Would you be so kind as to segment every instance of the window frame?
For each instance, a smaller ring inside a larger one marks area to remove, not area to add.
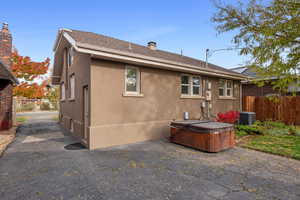
[[[219,79],[218,86],[218,93],[219,97],[224,98],[232,98],[233,96],[233,80]],[[220,87],[219,83],[221,82],[219,81],[224,81],[224,83],[223,87],[221,87]],[[223,94],[225,95],[220,95],[220,90],[221,88],[223,89]],[[229,89],[228,84],[229,83],[231,83],[231,87]],[[230,95],[227,94],[227,91],[230,90]]]
[[[68,68],[72,66],[71,65],[73,64],[73,56],[74,52],[73,47],[70,47],[66,49],[66,63]]]
[[[61,93],[60,98],[61,96],[61,101],[64,101],[66,98],[66,92],[65,83],[63,82],[61,82],[61,92],[60,90]]]
[[[202,81],[201,76],[191,76],[191,96],[202,96]],[[194,85],[193,79],[195,78],[199,78],[199,85]],[[199,94],[194,94],[194,87],[199,87]]]
[[[75,79],[75,73],[72,73],[69,77],[70,90],[69,97],[70,100],[75,100],[75,90],[76,92],[75,87],[76,84]],[[72,83],[73,80],[73,85]]]
[[[127,65],[125,66],[124,81],[124,91],[125,95],[141,95],[141,90],[140,92],[141,86],[140,86],[141,84],[140,75],[140,71],[139,67],[131,66]],[[136,91],[127,91],[127,70],[129,69],[135,69],[136,71]]]
[[[182,74],[181,73],[180,80],[181,81],[180,84],[181,96],[184,97],[203,97],[203,86],[202,77],[198,75]],[[182,91],[182,86],[188,86],[188,94],[183,94]],[[187,76],[188,78],[188,84],[183,84],[182,82],[182,78],[183,76]],[[193,81],[195,77],[196,78],[200,79],[199,80],[199,85],[194,85]],[[199,94],[194,94],[194,87],[199,87]]]
[[[70,132],[74,133],[74,123],[73,119],[70,119]]]
[[[180,85],[181,95],[184,96],[190,96],[191,87],[190,84],[190,75],[184,74],[182,74],[180,78],[180,82],[181,80]],[[187,94],[183,94],[182,91],[182,86],[188,86],[188,93]],[[188,83],[186,84],[185,82],[183,85],[182,81],[182,77],[184,77],[184,76],[188,77]]]

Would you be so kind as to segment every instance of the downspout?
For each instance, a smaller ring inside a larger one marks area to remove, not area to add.
[[[243,102],[242,89],[242,84],[240,80],[240,111],[243,111]]]

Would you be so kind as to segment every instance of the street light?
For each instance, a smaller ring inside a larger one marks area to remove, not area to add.
[[[206,69],[208,66],[208,59],[211,55],[212,56],[213,53],[220,51],[227,51],[232,50],[243,49],[241,48],[226,48],[222,49],[216,49],[214,50],[206,49],[205,56]]]

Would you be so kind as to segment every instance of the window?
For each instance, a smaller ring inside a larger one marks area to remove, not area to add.
[[[201,80],[200,77],[196,76],[195,78],[195,75],[192,79],[192,95],[201,95],[201,89],[200,84]]]
[[[182,76],[181,77],[181,94],[185,95],[189,95],[189,89],[190,91],[189,86],[190,86],[189,81],[190,83],[189,78],[189,76],[184,75]]]
[[[226,95],[231,97],[232,95],[232,81],[227,81],[226,87],[227,85],[226,90]]]
[[[72,119],[70,119],[70,131],[73,132],[74,132],[74,124]]]
[[[232,97],[233,95],[233,82],[230,80],[219,80],[219,96],[224,97]]]
[[[136,67],[132,67],[126,66],[125,73],[125,92],[128,94],[139,94],[140,92],[140,73],[138,68]]]
[[[182,95],[195,96],[201,96],[202,94],[201,78],[199,76],[195,76],[183,75],[181,77],[181,93]]]
[[[73,61],[73,48],[68,48],[66,51],[67,56],[66,54],[67,58],[67,63],[66,63],[68,68],[69,67],[72,65]]]
[[[69,82],[70,80],[70,99],[75,99],[75,76],[73,73],[70,77]]]
[[[63,83],[61,83],[61,100],[65,100],[65,84]]]

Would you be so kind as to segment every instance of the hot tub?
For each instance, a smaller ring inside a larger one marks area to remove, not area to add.
[[[216,122],[211,121],[189,120],[185,120],[183,121],[175,121],[171,122],[171,134],[170,141],[174,143],[179,144],[197,149],[204,151],[211,152],[217,152],[234,147],[235,143],[234,136],[234,128],[232,124]]]

